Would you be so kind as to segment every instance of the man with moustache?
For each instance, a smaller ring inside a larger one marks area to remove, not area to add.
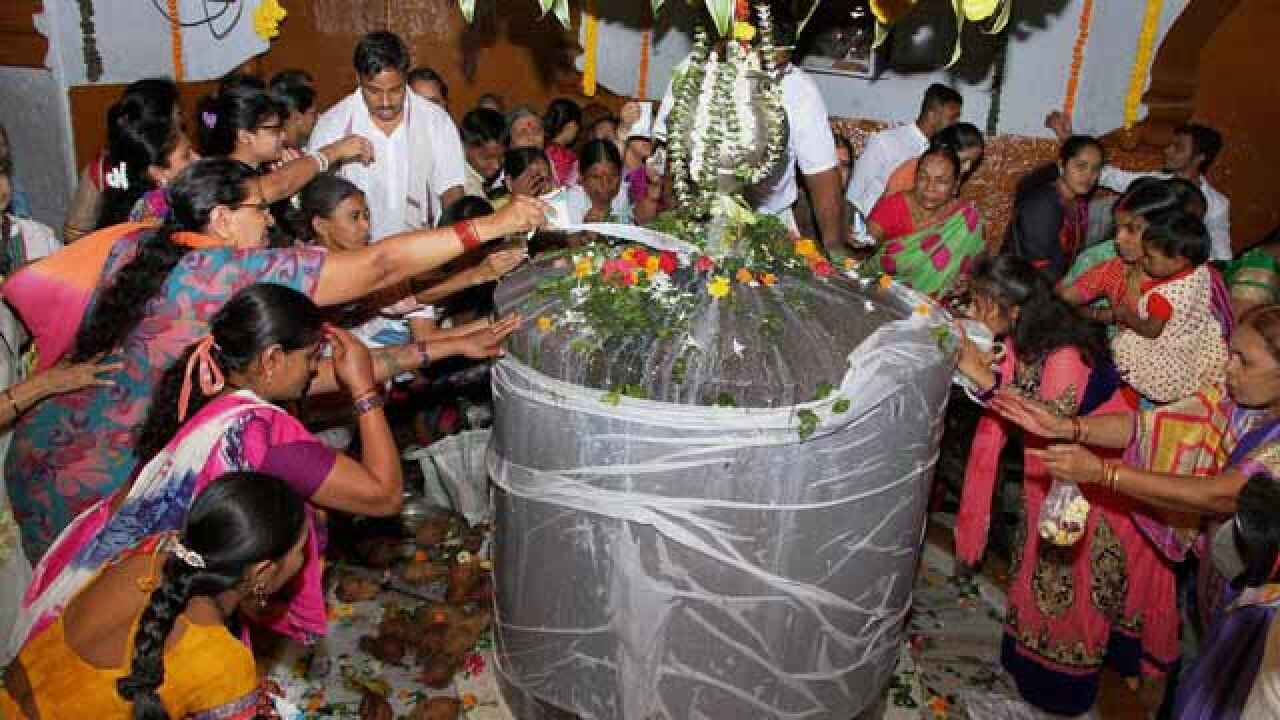
[[[374,161],[368,165],[347,164],[336,171],[365,192],[370,211],[373,241],[408,230],[435,226],[444,208],[463,195],[466,165],[459,134],[450,116],[437,105],[408,91],[409,52],[401,39],[393,33],[382,31],[366,34],[355,48],[354,63],[359,82],[358,89],[325,112],[318,120],[309,144],[314,149],[352,133],[364,136],[374,145]]]

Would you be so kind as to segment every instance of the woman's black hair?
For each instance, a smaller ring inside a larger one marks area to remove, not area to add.
[[[217,94],[229,92],[259,91],[267,92],[267,85],[260,77],[242,72],[232,72],[225,75],[220,79]]]
[[[175,119],[178,95],[176,85],[168,79],[150,78],[133,83],[107,113],[107,142],[103,164],[105,173],[123,166],[125,182],[118,187],[105,186],[97,225],[103,227],[125,221],[139,198],[156,186],[147,171],[151,166],[167,168],[170,156],[181,138],[182,129]]]
[[[840,132],[832,131],[833,140],[838,149],[844,149],[849,155],[851,161],[856,160],[853,149],[852,143],[846,135]]]
[[[580,175],[585,175],[588,169],[601,162],[608,162],[621,172],[622,159],[614,142],[609,140],[597,139],[587,142],[582,149],[579,161]]]
[[[1062,346],[1073,346],[1080,350],[1090,364],[1094,364],[1106,355],[1103,327],[1079,316],[1055,292],[1047,277],[1024,258],[1005,254],[980,259],[970,279],[975,292],[986,294],[1005,310],[1018,309],[1017,317],[1013,320],[1010,336],[1020,356],[1030,358],[1040,357]]]
[[[284,110],[286,115],[294,113],[306,113],[314,107],[316,94],[311,84],[297,80],[291,75],[283,77],[277,75],[272,81],[269,87],[269,92],[271,96],[280,106]]]
[[[312,221],[316,218],[328,218],[343,201],[350,197],[364,194],[361,189],[341,176],[327,173],[317,174],[299,193],[297,207],[291,207],[286,217],[285,224],[290,235],[298,243],[313,244],[318,240]]]
[[[566,98],[557,98],[550,103],[542,118],[543,125],[546,136],[548,142],[552,141],[569,123],[577,123],[581,128],[581,109],[578,104]]]
[[[1195,266],[1201,265],[1208,260],[1210,253],[1210,239],[1204,223],[1198,218],[1184,211],[1180,207],[1162,214],[1151,220],[1142,237],[1142,242],[1155,248],[1168,257],[1182,257]]]
[[[234,87],[202,99],[198,105],[196,121],[201,150],[207,157],[228,156],[235,150],[238,130],[253,131],[272,120],[282,121],[288,116],[285,108],[263,90],[250,87]]]
[[[313,301],[306,295],[286,286],[269,283],[260,283],[245,287],[234,294],[210,320],[210,334],[216,344],[210,355],[225,375],[246,370],[254,359],[275,344],[288,353],[318,343],[322,338],[324,317]],[[178,416],[179,397],[185,380],[188,361],[199,342],[189,345],[165,372],[152,394],[151,405],[143,423],[138,429],[135,444],[135,455],[141,465],[147,463],[171,440],[181,426]],[[187,418],[192,417],[212,399],[194,391],[189,400]]]
[[[1235,537],[1238,549],[1245,564],[1245,572],[1233,580],[1233,585],[1238,589],[1245,587],[1257,587],[1276,581],[1274,574],[1277,558],[1280,553],[1280,488],[1275,479],[1264,473],[1257,473],[1250,477],[1238,496],[1234,521],[1236,525]]]
[[[1197,184],[1180,177],[1172,177],[1163,181],[1174,195],[1176,203],[1183,211],[1202,219],[1207,211],[1207,199],[1203,192]]]
[[[224,158],[211,158],[197,161],[180,173],[168,187],[170,211],[165,223],[142,239],[135,256],[117,272],[110,286],[102,291],[91,313],[81,325],[77,335],[72,361],[83,362],[103,353],[115,352],[135,328],[146,312],[151,300],[158,294],[170,273],[188,250],[173,239],[174,233],[182,231],[200,232],[206,226],[214,209],[219,205],[230,206],[244,201],[249,192],[246,182],[256,174],[240,161]]]
[[[505,153],[503,163],[503,172],[508,179],[514,179],[521,175],[535,162],[540,161],[549,165],[550,163],[545,153],[541,148],[531,147],[519,147],[521,148],[510,149]]]
[[[165,680],[164,647],[176,621],[193,597],[214,597],[241,584],[250,568],[263,561],[282,561],[297,544],[305,526],[305,502],[281,479],[256,472],[233,472],[221,476],[193,501],[180,536],[180,544],[203,559],[203,567],[196,567],[171,553],[164,561],[159,587],[153,591],[138,621],[129,674],[116,681],[117,694],[132,705],[133,720],[168,720],[169,716],[157,691]]]
[[[1060,162],[1065,163],[1081,154],[1083,151],[1091,147],[1095,149],[1105,158],[1105,150],[1098,140],[1092,136],[1084,135],[1072,135],[1065,140],[1059,148],[1058,159]]]
[[[946,160],[951,167],[953,172],[953,178],[958,181],[961,176],[961,161],[956,151],[953,149],[944,145],[936,145],[928,148],[924,153],[920,155],[917,167],[923,166],[925,159],[929,157],[940,157]]]
[[[493,214],[494,210],[492,206],[486,199],[474,196],[463,196],[455,201],[444,210],[441,216],[439,226],[446,227],[462,221],[469,220]]]
[[[975,125],[965,122],[958,122],[944,128],[933,135],[930,141],[930,146],[945,146],[957,153],[973,148],[985,148],[985,140],[983,134]]]

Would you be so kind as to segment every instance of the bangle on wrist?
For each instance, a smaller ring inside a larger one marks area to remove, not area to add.
[[[354,402],[354,408],[357,416],[361,416],[383,407],[385,403],[382,393],[375,390],[371,390],[359,396]]]
[[[480,246],[482,242],[473,222],[469,220],[465,220],[454,224],[452,228],[455,234],[463,246],[464,251],[470,251]]]
[[[1071,426],[1071,441],[1074,443],[1079,442],[1081,435],[1081,422],[1078,416],[1073,416],[1070,418]]]
[[[324,173],[329,169],[330,163],[329,159],[319,150],[315,150],[307,153],[308,157],[315,161],[318,167],[318,173]]]

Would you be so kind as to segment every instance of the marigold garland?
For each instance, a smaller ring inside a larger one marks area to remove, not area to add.
[[[647,85],[649,70],[651,47],[651,31],[647,29],[641,32],[640,43],[640,52],[638,66],[638,75],[635,94],[635,97],[641,99],[647,99],[648,95],[648,90]]]
[[[1093,0],[1084,0],[1078,25],[1078,29],[1073,48],[1071,62],[1062,111],[1068,119],[1072,117],[1077,94],[1084,52],[1089,37],[1093,4]]]
[[[1141,29],[1138,36],[1137,46],[1124,106],[1124,129],[1130,129],[1136,123],[1138,110],[1145,87],[1154,50],[1155,40],[1158,29],[1163,0],[1147,0]]]
[[[168,17],[170,25],[171,45],[174,80],[180,83],[184,80],[184,70],[182,46],[182,30],[178,4],[178,0],[168,0]]]
[[[597,85],[598,37],[598,21],[593,2],[588,2],[584,5],[582,15],[585,39],[584,40],[584,65],[582,82],[584,95],[590,97],[596,95]]]

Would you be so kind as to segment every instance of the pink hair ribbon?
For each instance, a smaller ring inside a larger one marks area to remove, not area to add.
[[[186,367],[178,404],[178,421],[183,422],[186,418],[192,390],[192,376],[194,371],[199,373],[200,390],[204,396],[211,396],[221,391],[225,385],[225,379],[221,369],[212,357],[212,350],[218,347],[211,334],[200,340],[190,357]]]

